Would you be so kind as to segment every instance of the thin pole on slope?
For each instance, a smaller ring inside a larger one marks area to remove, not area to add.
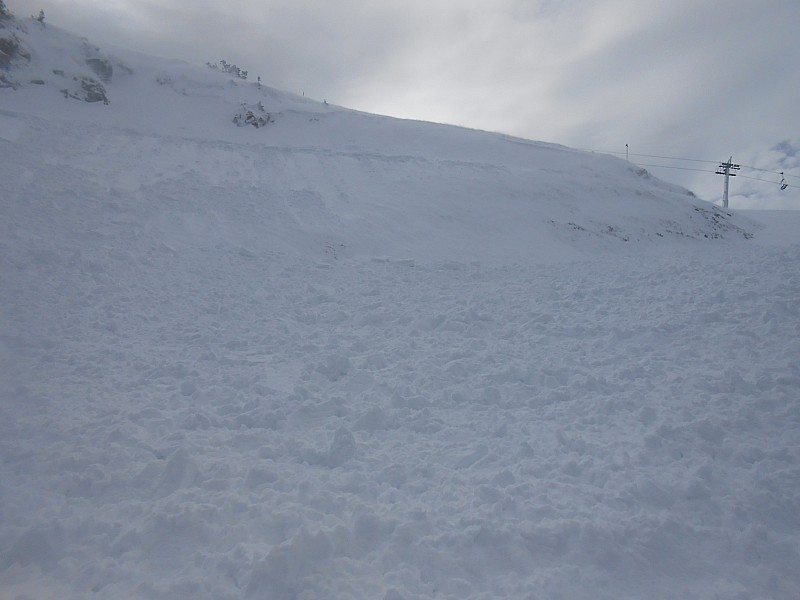
[[[735,173],[731,173],[731,170],[739,170],[741,165],[732,163],[732,155],[727,162],[721,162],[715,174],[725,175],[724,184],[723,207],[728,208],[729,182],[729,178],[736,175]]]

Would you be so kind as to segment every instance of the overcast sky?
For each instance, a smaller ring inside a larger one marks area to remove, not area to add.
[[[721,199],[724,178],[713,173],[717,164],[659,159],[639,154],[717,161],[733,156],[734,162],[766,170],[742,169],[731,183],[731,206],[800,208],[800,73],[800,0],[226,0],[5,0],[17,17],[45,10],[48,22],[87,37],[97,45],[110,44],[202,64],[223,59],[233,62],[268,85],[351,108],[388,115],[462,125],[588,149],[624,153],[627,143],[634,162],[692,168],[700,171],[646,167],[662,179],[685,185],[707,200]],[[790,187],[781,193],[778,175],[766,171],[785,171]]]

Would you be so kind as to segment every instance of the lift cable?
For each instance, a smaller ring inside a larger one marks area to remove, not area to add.
[[[646,167],[683,170],[710,173],[715,173],[717,172],[705,169],[699,169],[670,165],[647,164],[641,163],[631,163],[641,167]],[[782,190],[788,188],[800,188],[800,186],[786,183],[785,180],[778,182],[771,180],[744,175],[740,173],[738,176],[748,179],[776,185],[780,185]]]
[[[700,169],[670,165],[660,165],[652,164],[636,163],[632,163],[637,166],[644,167],[649,167],[662,168],[683,170],[701,172],[712,173],[716,172],[706,169]]]
[[[648,158],[655,158],[669,160],[673,160],[691,162],[695,162],[716,164],[720,161],[714,161],[698,159],[672,157],[656,155],[637,153],[630,152],[627,155],[631,156],[636,156]],[[626,153],[627,152],[612,151],[586,150],[586,151],[605,154],[622,155],[626,155]]]
[[[756,171],[768,173],[776,175],[781,175],[782,178],[793,178],[800,179],[800,176],[789,174],[785,174],[782,170],[781,172],[744,165],[741,166],[744,168]]]
[[[686,158],[656,155],[639,153],[614,151],[586,150],[591,152],[618,155],[636,156],[640,157],[679,161],[715,164],[719,164],[719,161],[691,158]],[[748,165],[741,165],[741,168],[756,171],[764,172],[776,175],[780,175],[785,178],[791,178],[800,179],[800,175],[794,175],[772,170],[760,168]],[[652,166],[656,167],[681,169],[683,167],[670,167],[663,165],[640,165],[643,166]],[[688,171],[693,169],[684,168]]]
[[[784,179],[782,182],[776,182],[772,180],[763,179],[739,174],[740,177],[746,178],[752,180],[768,183],[775,185],[780,185],[782,190],[790,187],[793,188],[800,188],[800,186],[795,185],[786,183]]]

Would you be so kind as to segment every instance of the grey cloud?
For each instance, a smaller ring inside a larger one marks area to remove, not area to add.
[[[402,5],[397,2],[373,3],[354,0],[331,2],[273,0],[256,2],[245,0],[222,3],[209,0],[174,0],[102,3],[90,1],[43,0],[34,6],[44,6],[49,21],[91,38],[99,43],[113,43],[156,54],[184,59],[198,64],[223,58],[261,75],[271,84],[296,91],[300,88],[335,93],[362,79],[368,78],[405,45],[412,34],[408,20],[402,17]],[[21,5],[34,5],[33,0],[16,0]]]
[[[800,144],[794,145],[789,140],[785,140],[775,145],[771,150],[778,153],[782,154],[788,158],[794,158],[797,156],[798,148]]]

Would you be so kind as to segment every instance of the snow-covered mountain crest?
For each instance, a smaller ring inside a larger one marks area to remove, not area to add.
[[[618,159],[490,133],[358,113],[262,86],[226,69],[198,67],[118,50],[107,51],[48,24],[7,18],[0,26],[3,49],[0,134],[33,152],[42,166],[63,169],[62,184],[98,201],[103,215],[101,195],[148,214],[149,224],[165,238],[187,242],[197,230],[185,224],[203,222],[199,244],[213,231],[254,251],[269,250],[319,254],[331,247],[341,248],[337,256],[370,255],[457,260],[524,261],[591,252],[595,245],[661,242],[666,239],[705,239],[748,236],[749,223]],[[25,161],[14,169],[31,169]]]
[[[130,71],[120,61],[111,59],[103,55],[98,47],[90,44],[88,40],[71,35],[33,19],[25,21],[10,17],[0,20],[0,87],[15,89],[31,86],[38,86],[51,93],[56,92],[64,97],[83,101],[108,103],[105,87],[114,77]]]

